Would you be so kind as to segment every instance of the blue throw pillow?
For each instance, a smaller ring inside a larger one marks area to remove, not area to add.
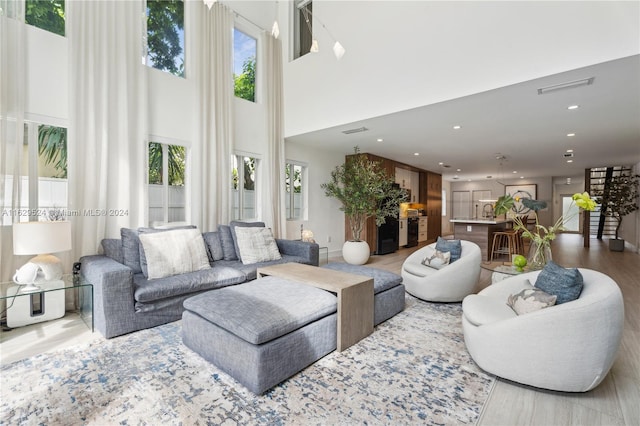
[[[451,254],[450,263],[454,262],[460,258],[462,249],[460,240],[446,240],[439,236],[437,240],[435,250],[442,252],[448,252]]]
[[[538,275],[535,286],[549,294],[557,296],[556,304],[560,304],[575,300],[580,296],[583,286],[583,277],[577,268],[564,268],[551,261],[549,261]]]

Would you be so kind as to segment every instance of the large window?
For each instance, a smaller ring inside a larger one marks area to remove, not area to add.
[[[234,27],[234,86],[235,96],[255,103],[256,69],[257,40]]]
[[[312,45],[313,37],[313,21],[312,17],[313,7],[312,1],[308,0],[297,0],[293,2],[294,40],[294,45],[293,58],[295,59],[300,57],[309,53]]]
[[[157,223],[178,222],[185,221],[186,215],[185,209],[186,205],[185,177],[186,167],[186,150],[185,146],[149,142],[149,166],[148,170],[149,188],[149,221],[150,225]]]
[[[62,36],[65,36],[65,0],[26,0],[25,5],[25,21],[26,23]]]
[[[305,201],[306,195],[303,184],[306,183],[306,176],[307,166],[301,163],[287,161],[285,171],[285,181],[286,195],[285,204],[287,215],[287,219],[292,220],[297,220],[304,219],[305,205]]]
[[[20,181],[20,201],[16,211],[2,211],[2,225],[10,225],[13,217],[18,216],[20,222],[44,220],[60,220],[67,217],[67,196],[68,192],[67,175],[67,128],[39,124],[34,122],[25,122],[24,129],[24,140]],[[8,201],[13,195],[13,176],[5,176],[5,196]]]
[[[234,155],[232,159],[232,211],[231,213],[232,219],[239,220],[257,219],[257,199],[256,194],[259,159],[252,157],[240,155]]]
[[[184,4],[182,0],[147,0],[147,47],[146,64],[159,70],[171,73],[177,76],[184,77]]]

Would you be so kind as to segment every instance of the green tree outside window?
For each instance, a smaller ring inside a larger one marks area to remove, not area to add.
[[[62,36],[65,36],[65,0],[26,0],[25,5],[25,23]]]

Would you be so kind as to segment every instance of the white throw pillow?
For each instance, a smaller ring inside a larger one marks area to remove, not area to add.
[[[281,256],[275,240],[272,234],[271,229],[263,227],[235,227],[237,243],[241,260],[243,264],[252,264],[265,261],[280,260]]]
[[[180,229],[154,233],[142,233],[139,237],[144,249],[147,261],[148,279],[156,279],[174,275],[202,270],[210,268],[204,241],[202,235],[198,229]]]
[[[436,269],[440,269],[450,264],[451,257],[451,253],[436,250],[431,247],[425,247],[425,256],[421,263],[426,266],[431,267]]]
[[[528,313],[537,311],[547,307],[553,306],[556,302],[557,296],[549,294],[534,287],[532,288],[525,289],[518,293],[510,295],[507,301],[507,305],[515,311],[517,315],[522,315]]]

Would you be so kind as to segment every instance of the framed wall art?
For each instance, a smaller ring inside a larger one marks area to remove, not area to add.
[[[505,195],[510,195],[514,198],[527,198],[535,200],[537,196],[537,184],[528,184],[524,185],[505,185]],[[520,201],[515,201],[513,208],[514,212],[519,215],[524,215],[528,214],[531,210],[523,205]]]

